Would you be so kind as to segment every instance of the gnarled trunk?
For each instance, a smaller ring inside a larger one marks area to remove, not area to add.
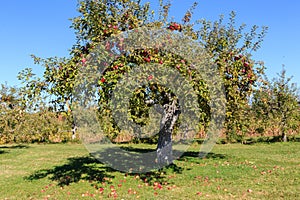
[[[173,163],[172,146],[172,134],[175,123],[179,117],[180,111],[177,105],[177,101],[174,99],[175,100],[171,101],[167,104],[163,105],[163,110],[164,112],[162,118],[160,127],[158,143],[157,148],[157,161],[160,167],[162,167]]]

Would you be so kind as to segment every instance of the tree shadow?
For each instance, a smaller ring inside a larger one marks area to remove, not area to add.
[[[162,183],[166,183],[164,182],[170,183],[170,178],[169,180],[168,175],[178,174],[182,174],[184,170],[191,170],[188,168],[183,168],[175,164],[171,164],[171,165],[166,166],[158,170],[153,171],[139,174],[139,177],[145,182],[152,183],[157,182]],[[179,156],[177,155],[182,155],[176,160],[180,161],[198,163],[203,163],[207,159],[219,160],[220,159],[225,159],[228,157],[224,154],[220,154],[209,152],[211,153],[206,153],[194,151],[188,151],[182,152],[184,151],[173,150],[173,154]],[[142,148],[130,146],[122,146],[121,149],[132,152],[137,153],[147,153],[155,151],[155,149],[151,148]],[[138,175],[136,174],[130,174],[133,175]]]
[[[8,153],[6,152],[8,151],[1,150],[0,149],[0,154]]]
[[[104,149],[94,154],[97,158],[97,155],[100,160],[106,160],[110,162],[114,166],[118,165],[120,171],[127,171],[124,169],[128,169],[129,165],[136,169],[140,168],[143,171],[150,171],[153,169],[171,171],[175,173],[182,173],[182,169],[175,164],[170,165],[162,168],[158,167],[154,163],[156,159],[156,153],[155,149],[151,148],[143,148],[131,146],[118,146],[120,147],[115,147]],[[210,152],[211,153],[206,153],[194,151],[185,151],[173,150],[174,160],[185,161],[197,163],[205,162],[204,159],[225,159],[228,157],[224,154],[218,154]],[[135,171],[134,173],[142,174],[142,172]],[[119,152],[121,148],[122,152]],[[147,166],[152,166],[148,168]]]
[[[51,169],[45,169],[39,170],[35,172],[31,175],[24,178],[31,181],[41,179],[47,177],[53,181],[57,181],[59,186],[63,186],[68,185],[71,183],[76,183],[82,180],[88,181],[105,182],[110,178],[114,178],[108,173],[115,171],[111,168],[105,166],[98,161],[94,158],[86,156],[87,157],[80,157],[68,158],[68,163],[60,166],[57,166]]]
[[[9,150],[18,149],[26,149],[30,147],[27,145],[23,145],[17,144],[19,145],[10,145],[0,146],[0,154],[10,153],[9,152]]]
[[[47,177],[52,181],[57,181],[59,186],[63,186],[78,182],[82,180],[101,183],[102,182],[108,182],[109,179],[114,178],[112,172],[120,171],[130,176],[138,177],[145,182],[152,183],[157,182],[161,183],[170,182],[168,175],[181,174],[187,168],[183,168],[175,164],[175,163],[158,169],[152,168],[147,169],[147,165],[152,166],[155,159],[155,154],[150,155],[146,160],[142,158],[143,155],[137,153],[148,153],[156,150],[149,148],[140,148],[130,146],[132,147],[121,147],[123,148],[116,147],[106,148],[91,154],[91,156],[68,158],[68,162],[65,164],[51,168],[39,170],[24,178],[25,179],[31,181],[41,179]],[[183,154],[179,159],[180,161],[197,162],[203,162],[203,160],[199,158],[199,152],[189,151],[185,152],[173,151],[177,154]],[[143,170],[139,172],[133,172],[123,171],[119,169],[114,169],[117,164],[119,168],[128,169],[128,166],[132,165]],[[210,154],[206,154],[206,159],[223,159],[227,157],[222,154],[208,153]],[[122,152],[122,157],[119,153],[120,148],[127,153]],[[102,162],[103,159],[107,159],[108,163]],[[103,158],[98,158],[101,154]]]
[[[225,159],[228,157],[224,154],[218,154],[210,152],[208,153],[193,151],[183,151],[173,150],[173,153],[176,155],[180,155],[179,161],[180,159],[184,159],[189,157],[203,159]],[[149,148],[143,148],[131,147],[133,146],[127,147],[127,146],[125,147],[119,147],[122,149],[128,151],[139,153],[146,153],[155,151],[155,149]]]
[[[24,149],[31,148],[27,145],[19,144],[18,145],[14,145],[10,146],[6,145],[7,146],[0,146],[0,149]]]
[[[155,151],[155,149],[153,148],[139,148],[131,146],[120,146],[119,148],[126,151],[140,153],[147,153]]]
[[[139,174],[150,171],[154,169],[160,169],[156,162],[156,153],[154,149],[148,148],[123,147],[117,146],[104,147],[102,148],[100,144],[95,151],[91,152],[91,155],[102,162],[117,170],[122,172],[126,172],[132,174]]]
[[[99,146],[91,146],[91,148],[96,149],[95,151],[90,153],[97,159],[118,171],[122,172],[130,176],[137,177],[146,183],[162,183],[169,182],[167,174],[181,173],[185,169],[175,164],[171,164],[167,166],[160,166],[156,161],[156,150],[153,148],[142,148],[131,146],[105,146],[102,148],[100,144]]]
[[[178,174],[182,174],[184,170],[185,169],[181,167],[176,165],[177,164],[171,164],[169,165],[164,167],[158,170],[148,172],[144,173],[138,174],[139,177],[143,182],[151,184],[158,183],[166,183],[171,184],[171,182],[169,176],[170,175]],[[132,174],[130,175],[136,176],[136,174]]]
[[[196,158],[198,157],[200,159],[224,159],[228,157],[224,154],[218,154],[210,152],[208,153],[192,151],[187,151],[185,152],[184,152],[181,158],[185,158],[190,157]]]
[[[228,158],[228,156],[224,154],[218,154],[210,152],[210,153],[199,152],[191,151],[186,151],[188,152],[184,152],[182,156],[178,159],[180,161],[189,162],[198,164],[205,163],[205,160],[209,160],[209,159],[213,160],[217,160],[224,159]]]
[[[253,145],[259,143],[263,143],[267,144],[274,143],[283,142],[281,134],[277,136],[266,136],[252,137],[248,138],[243,141],[242,140],[242,144],[249,145]],[[300,137],[294,136],[288,136],[287,140],[289,141],[287,142],[300,142]]]
[[[298,138],[297,139],[296,137],[291,139],[288,141],[296,142],[300,142],[300,137]]]

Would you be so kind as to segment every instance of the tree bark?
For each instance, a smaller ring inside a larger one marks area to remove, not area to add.
[[[281,135],[282,142],[287,142],[286,125],[287,127],[287,112],[283,112],[282,126],[281,130],[282,128],[282,137]]]
[[[160,127],[158,143],[157,148],[157,161],[159,166],[161,167],[172,164],[173,163],[172,146],[172,134],[174,126],[179,116],[180,112],[180,111],[177,105],[177,100],[172,100],[174,101],[171,101],[167,104],[163,105],[163,108],[164,112],[162,118]]]
[[[282,135],[282,140],[283,142],[287,142],[287,136],[285,132],[283,132]]]

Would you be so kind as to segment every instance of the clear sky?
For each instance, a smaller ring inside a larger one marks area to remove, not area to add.
[[[7,82],[10,86],[19,84],[16,77],[18,72],[27,67],[32,67],[36,73],[41,74],[42,68],[33,64],[30,54],[34,54],[41,57],[62,56],[67,56],[70,48],[75,41],[75,36],[73,30],[69,28],[71,22],[69,19],[78,15],[76,10],[77,0],[3,0],[0,4],[0,42],[1,46],[0,51],[0,83]],[[268,33],[262,45],[258,52],[253,55],[255,59],[264,61],[267,67],[267,75],[271,78],[281,71],[282,66],[284,63],[288,76],[294,76],[293,80],[300,88],[300,62],[298,61],[300,57],[300,1],[296,0],[275,0],[277,1],[266,0],[200,0],[194,18],[203,18],[213,20],[218,19],[220,14],[224,14],[226,18],[232,10],[237,12],[237,22],[247,24],[249,28],[252,25],[264,25],[269,27]],[[191,4],[192,5],[193,0],[173,0],[173,5],[171,15],[182,17]],[[156,0],[152,0],[149,2],[158,2]]]

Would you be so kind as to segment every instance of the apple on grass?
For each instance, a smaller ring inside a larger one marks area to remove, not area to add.
[[[149,62],[151,62],[151,58],[150,57],[146,57],[145,59],[144,57],[144,61]]]

